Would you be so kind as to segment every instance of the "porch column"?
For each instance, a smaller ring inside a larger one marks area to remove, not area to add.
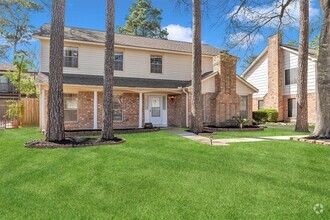
[[[140,128],[144,127],[142,126],[143,116],[143,94],[141,91],[139,94],[139,128]]]
[[[94,91],[94,114],[93,121],[94,119],[93,128],[96,129],[97,129],[97,120],[98,108],[97,95],[97,91]]]

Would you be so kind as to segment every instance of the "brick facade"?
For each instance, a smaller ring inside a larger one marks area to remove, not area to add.
[[[264,99],[265,109],[274,109],[278,110],[278,114],[279,116],[278,120],[283,120],[283,84],[282,80],[283,76],[283,51],[279,48],[282,42],[282,38],[281,33],[277,35],[271,36],[268,40],[268,92]]]
[[[307,97],[308,107],[308,123],[313,124],[315,124],[317,115],[316,114],[316,104],[315,106],[316,100],[316,94],[314,93],[309,93]],[[283,97],[283,113],[284,113],[283,117],[283,121],[288,122],[295,122],[295,118],[289,118],[288,115],[288,99],[295,98],[298,96],[296,95],[286,95],[284,96]]]

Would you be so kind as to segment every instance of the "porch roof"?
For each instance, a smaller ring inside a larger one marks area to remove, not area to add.
[[[113,86],[118,87],[144,88],[157,88],[172,89],[176,89],[180,87],[184,87],[191,81],[173,80],[157,79],[139,78],[123,77],[119,77],[115,76]],[[63,84],[70,85],[94,86],[103,86],[103,75],[93,75],[71,74],[63,74]],[[37,83],[48,83],[48,77],[49,73],[38,73]]]

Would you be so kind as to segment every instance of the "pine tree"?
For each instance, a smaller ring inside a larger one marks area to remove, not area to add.
[[[162,29],[161,24],[162,18],[161,16],[162,10],[157,8],[153,8],[150,0],[138,0],[133,3],[129,10],[130,14],[126,19],[125,26],[117,26],[118,33],[132,35],[147,37],[154,38],[167,39],[168,34],[167,29]]]

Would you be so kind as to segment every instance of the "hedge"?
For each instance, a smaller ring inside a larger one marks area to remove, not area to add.
[[[258,110],[253,112],[253,118],[257,123],[272,122],[276,122],[278,118],[278,114],[277,110],[273,109],[261,109],[263,110]]]

